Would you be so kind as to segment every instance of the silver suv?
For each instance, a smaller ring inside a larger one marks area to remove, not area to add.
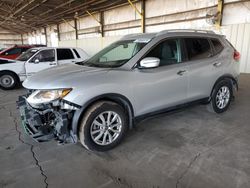
[[[19,97],[18,105],[20,110],[24,128],[34,139],[40,142],[56,138],[59,142],[75,142],[80,141],[82,145],[91,150],[103,151],[111,149],[120,143],[129,129],[140,119],[156,114],[179,108],[192,102],[202,102],[209,103],[214,112],[221,113],[227,110],[233,97],[234,88],[237,88],[237,78],[239,74],[239,59],[240,55],[224,37],[209,31],[185,30],[169,30],[151,34],[141,34],[129,35],[110,45],[89,59],[81,63],[64,65],[40,72],[25,81],[22,85],[30,91],[27,95]]]

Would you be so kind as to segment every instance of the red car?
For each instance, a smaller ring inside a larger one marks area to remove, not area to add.
[[[17,57],[27,50],[35,46],[32,45],[16,45],[12,47],[4,50],[0,52],[0,58],[12,59],[16,59]]]

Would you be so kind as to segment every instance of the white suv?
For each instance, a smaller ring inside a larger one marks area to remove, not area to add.
[[[15,88],[19,83],[23,81],[28,77],[34,75],[35,73],[45,69],[68,63],[74,63],[81,62],[87,59],[88,57],[86,52],[79,48],[58,48],[42,47],[40,48],[34,48],[30,49],[17,58],[16,60],[0,59],[0,87],[6,90]]]

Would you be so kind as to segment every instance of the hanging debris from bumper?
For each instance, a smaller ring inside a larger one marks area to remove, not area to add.
[[[70,110],[62,110],[57,107],[53,107],[52,104],[42,105],[41,108],[37,109],[34,108],[29,105],[26,100],[26,95],[20,96],[17,102],[18,107],[21,115],[22,124],[26,133],[32,137],[35,141],[39,142],[43,142],[48,141],[53,139],[58,140],[61,142],[68,143],[76,142],[75,135],[71,135],[70,124],[71,126],[71,121],[74,111]]]

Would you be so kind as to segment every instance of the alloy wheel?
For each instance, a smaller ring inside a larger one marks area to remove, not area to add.
[[[99,145],[108,145],[112,143],[118,138],[121,133],[122,127],[122,121],[120,115],[113,111],[105,111],[98,115],[94,120],[91,125],[90,131],[91,137],[94,142]]]
[[[216,106],[220,109],[224,109],[227,105],[229,103],[230,97],[230,89],[226,86],[224,86],[220,88],[217,93],[216,98]]]

